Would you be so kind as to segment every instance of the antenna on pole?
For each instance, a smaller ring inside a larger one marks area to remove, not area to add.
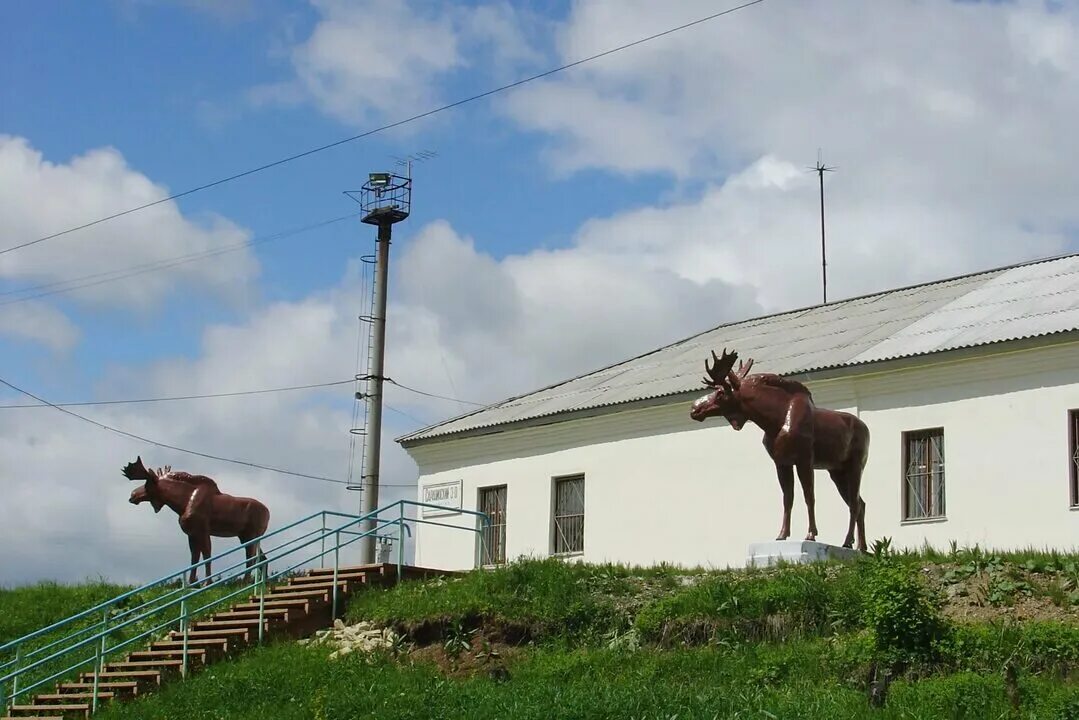
[[[390,156],[398,166],[405,168],[405,177],[411,180],[411,167],[414,162],[423,162],[437,157],[438,153],[430,150],[424,149],[403,158],[398,156]]]
[[[808,169],[817,173],[819,177],[820,185],[820,205],[821,229],[822,282],[823,303],[827,305],[827,274],[825,228],[824,199],[824,191],[823,178],[824,172],[830,172],[835,170],[835,167],[829,167],[824,165],[820,148],[818,148],[818,157],[816,166]]]

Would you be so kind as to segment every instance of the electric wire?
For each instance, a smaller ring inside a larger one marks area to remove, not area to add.
[[[421,395],[433,398],[456,402],[479,407],[486,407],[490,403],[479,403],[427,392],[402,384],[391,378],[385,376],[384,382],[390,383],[405,390]]]
[[[243,460],[234,459],[184,448],[137,435],[92,419],[50,402],[1,378],[0,383],[17,392],[45,405],[104,430],[142,442],[159,447],[183,453],[205,458],[296,477],[343,485],[345,481],[329,477],[283,469]],[[415,487],[415,484],[393,484],[381,483],[381,485],[391,487]]]
[[[184,401],[255,395],[332,387],[361,382],[368,376],[357,375],[349,379],[310,384],[252,390],[188,395],[90,401],[62,402],[46,404],[14,404],[0,405],[0,410],[15,409],[30,409],[50,407],[50,405],[61,407],[76,407],[155,403],[159,402]],[[419,423],[424,422],[399,408],[383,403],[385,408]],[[356,426],[357,419],[354,413],[353,426],[362,431],[362,426]]]
[[[355,379],[351,379],[312,384],[242,391],[174,396],[111,400],[56,403],[51,403],[58,407],[97,406],[150,403],[232,397],[331,387],[352,383]],[[42,408],[50,406],[39,404],[14,404],[12,405],[0,405],[0,410],[9,409]]]
[[[413,122],[532,82],[567,70],[572,68],[689,28],[764,2],[764,0],[752,0],[741,4],[648,36],[536,74],[426,111],[340,140],[307,150],[146,203],[72,227],[0,250],[0,255],[34,245],[111,220],[230,182],[309,156]]]
[[[58,294],[96,286],[208,258],[277,240],[287,238],[347,220],[360,217],[363,213],[350,213],[350,214],[329,219],[220,248],[183,255],[121,269],[105,271],[75,278],[16,289],[0,291],[0,296],[24,293],[35,293],[21,297],[0,301],[0,306],[9,305]]]

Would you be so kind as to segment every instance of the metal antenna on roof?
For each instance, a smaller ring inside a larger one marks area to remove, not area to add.
[[[835,167],[828,167],[824,165],[820,148],[818,148],[818,157],[816,166],[808,169],[817,173],[820,181],[820,199],[821,233],[822,273],[823,303],[827,305],[827,282],[826,259],[825,224],[824,205],[824,193],[823,176],[824,172],[830,172],[835,170]]]

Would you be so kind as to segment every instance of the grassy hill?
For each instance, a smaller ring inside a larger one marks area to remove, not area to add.
[[[1079,720],[1079,558],[1041,553],[988,554],[975,549],[947,553],[892,554],[884,547],[878,555],[847,563],[741,571],[579,565],[526,559],[501,569],[360,594],[349,604],[347,623],[365,621],[394,631],[394,639],[383,649],[337,656],[333,643],[278,643],[248,653],[237,661],[218,664],[145,699],[108,708],[103,718],[341,718],[379,715],[388,718],[487,717],[752,718],[1026,718]],[[9,595],[0,594],[0,618],[8,614]]]

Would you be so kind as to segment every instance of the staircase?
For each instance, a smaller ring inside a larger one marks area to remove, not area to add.
[[[460,574],[405,565],[403,544],[412,524],[433,524],[474,534],[477,550],[476,567],[483,567],[487,553],[482,530],[491,523],[485,513],[402,500],[361,516],[326,510],[306,516],[281,528],[165,576],[19,638],[0,644],[0,713],[5,719],[24,718],[90,717],[101,704],[136,697],[271,638],[301,638],[332,625],[354,593],[365,588],[386,588],[402,580]],[[397,542],[397,563],[341,564],[342,553],[359,540],[372,537]],[[454,525],[405,515],[408,508],[433,508],[475,518],[475,525]],[[210,561],[216,571],[213,584],[190,588],[184,580],[193,570]],[[246,548],[255,543],[262,554],[250,562],[246,557]]]
[[[260,613],[262,617],[262,640],[284,637],[301,638],[333,625],[334,568],[317,568],[288,578],[285,582],[267,588],[264,596],[252,595],[224,610],[192,623],[187,632],[186,673],[197,672],[206,666],[234,656],[245,649],[260,644]],[[123,661],[105,663],[95,679],[95,672],[84,672],[74,681],[57,683],[54,691],[35,695],[29,703],[11,705],[4,720],[67,717],[90,718],[96,693],[98,708],[103,703],[134,698],[152,692],[164,683],[185,676],[184,633],[173,630],[144,649],[131,652]],[[366,588],[387,588],[398,582],[398,566],[394,564],[372,564],[337,568],[337,615],[341,614],[351,594]],[[401,566],[401,579],[422,579],[458,573],[407,566]]]

